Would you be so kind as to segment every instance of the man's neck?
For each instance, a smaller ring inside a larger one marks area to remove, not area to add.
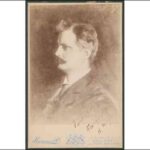
[[[76,70],[75,70],[71,72],[67,73],[64,81],[65,82],[67,83],[68,81],[68,84],[72,84],[76,82],[77,81],[90,72],[91,68],[89,67],[85,68],[83,68]]]

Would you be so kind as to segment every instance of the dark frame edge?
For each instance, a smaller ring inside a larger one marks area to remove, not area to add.
[[[81,2],[109,2],[107,3],[111,2],[115,3],[113,2],[122,2],[125,0],[25,0],[28,2],[35,3],[39,2],[42,3],[42,2],[45,3],[46,2],[51,3],[49,2],[53,3],[53,2],[57,3],[61,2],[65,3],[70,2],[68,3]]]
[[[124,75],[125,71],[125,57],[124,59],[125,55],[125,47],[124,43],[125,37],[125,30],[124,26],[125,20],[125,1],[123,0],[122,5],[122,119],[123,117],[122,122],[122,146],[124,150],[125,148],[125,90],[124,86],[125,88],[125,84],[124,80],[125,82],[125,76],[124,78],[125,74]]]
[[[26,59],[25,66],[26,64],[25,69],[26,67],[25,76],[26,83],[25,86],[26,84],[25,91],[25,100],[26,98],[25,102],[26,108],[25,107],[26,113],[25,111],[26,116],[25,121],[26,119],[26,132],[25,136],[26,134],[25,141],[25,149],[28,149],[28,2],[29,1],[25,0],[25,12],[26,10],[25,15],[25,37],[26,35],[25,40],[25,52],[26,50],[25,55],[25,61]]]

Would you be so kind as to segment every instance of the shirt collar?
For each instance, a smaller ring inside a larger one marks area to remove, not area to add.
[[[67,79],[66,75],[63,82],[63,84],[71,85],[80,79],[91,71],[90,67],[89,69],[81,73],[75,75],[71,81]]]

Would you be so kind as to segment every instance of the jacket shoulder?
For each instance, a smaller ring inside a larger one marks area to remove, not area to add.
[[[98,82],[94,82],[86,88],[88,89],[87,93],[87,99],[85,101],[85,106],[88,110],[89,111],[88,114],[91,115],[90,118],[96,118],[94,119],[98,121],[96,122],[103,122],[108,123],[117,122],[119,119],[119,115],[120,111],[119,110],[119,106],[118,102],[110,92],[105,88],[104,88],[102,84]]]

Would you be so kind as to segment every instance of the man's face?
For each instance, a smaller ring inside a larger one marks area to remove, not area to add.
[[[80,69],[83,64],[84,64],[86,59],[87,59],[85,51],[78,45],[76,39],[76,35],[71,31],[73,30],[70,29],[63,31],[59,37],[58,42],[58,47],[56,52],[55,53],[55,54],[58,58],[58,68],[65,72],[73,71],[76,70]]]

